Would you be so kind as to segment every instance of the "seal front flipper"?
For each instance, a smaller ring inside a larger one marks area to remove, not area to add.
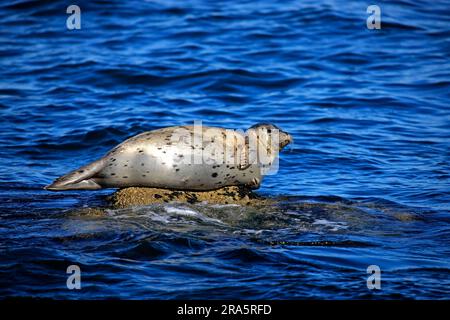
[[[51,184],[43,188],[51,191],[74,190],[95,190],[103,188],[97,183],[93,177],[104,168],[105,162],[103,158],[92,163],[70,172],[69,173],[58,178]]]
[[[245,170],[250,167],[251,163],[250,162],[250,153],[249,138],[247,134],[245,137],[245,142],[244,144],[239,151],[240,155],[239,164],[238,166],[239,170]]]

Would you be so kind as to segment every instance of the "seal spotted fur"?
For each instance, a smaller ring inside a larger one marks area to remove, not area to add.
[[[57,179],[44,189],[55,191],[66,190],[95,190],[105,188],[148,187],[183,190],[193,190],[202,191],[213,190],[227,186],[245,186],[253,188],[259,188],[265,169],[271,166],[277,155],[279,150],[291,142],[290,135],[280,130],[276,126],[269,124],[258,124],[250,128],[245,134],[232,130],[214,127],[196,126],[182,126],[170,127],[142,133],[126,140],[107,153],[104,157],[69,173]],[[250,141],[253,141],[257,148],[249,148]],[[273,144],[275,130],[277,134],[277,143]],[[266,158],[266,164],[260,161],[261,156]]]

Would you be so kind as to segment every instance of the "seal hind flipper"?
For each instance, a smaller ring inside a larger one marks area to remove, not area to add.
[[[102,188],[92,177],[99,172],[104,168],[104,160],[100,159],[80,168],[77,169],[70,172],[69,173],[58,178],[51,184],[44,187],[44,189],[53,191],[70,190],[96,190]]]

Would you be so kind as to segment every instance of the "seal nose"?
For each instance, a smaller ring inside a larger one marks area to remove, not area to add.
[[[283,148],[287,145],[293,142],[293,139],[291,135],[286,132],[282,131],[280,131],[280,147]]]

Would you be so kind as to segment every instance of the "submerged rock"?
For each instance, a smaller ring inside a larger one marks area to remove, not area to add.
[[[206,202],[214,204],[227,204],[254,205],[263,204],[269,200],[260,197],[247,188],[234,186],[230,186],[210,191],[187,191],[164,189],[157,188],[135,187],[124,188],[119,190],[108,198],[113,208],[124,208],[134,206],[147,205],[155,203],[180,202],[196,203],[199,202]]]

